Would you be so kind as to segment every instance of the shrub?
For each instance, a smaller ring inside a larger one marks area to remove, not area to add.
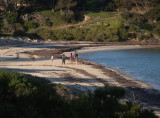
[[[17,22],[17,16],[18,16],[16,12],[12,12],[8,13],[4,13],[3,18],[7,19],[8,23],[13,24]]]
[[[145,16],[149,18],[150,19],[155,20],[159,21],[157,20],[160,20],[160,7],[158,6],[153,8],[151,10],[145,14]]]
[[[53,15],[53,11],[51,10],[44,10],[40,12],[40,14],[45,15]]]
[[[70,10],[66,10],[62,12],[61,15],[61,19],[66,22],[69,23],[73,22],[74,20],[75,22],[75,15],[73,11]]]
[[[25,31],[20,30],[16,30],[13,34],[13,36],[27,36],[27,33],[23,32]]]
[[[3,23],[1,17],[0,20],[0,33],[3,27]]]
[[[117,34],[119,38],[119,41],[123,41],[127,39],[128,33],[128,31],[126,29],[126,27],[125,29],[122,25],[118,30],[118,34]]]
[[[57,38],[53,32],[49,30],[41,29],[37,30],[35,30],[37,31],[33,33],[36,34],[40,37],[47,40],[48,39],[57,40]]]
[[[30,21],[26,21],[24,24],[25,30],[28,31],[28,30],[37,28],[37,24],[34,22]]]
[[[62,24],[62,21],[59,19],[55,17],[53,22],[52,25],[53,26],[57,26]]]
[[[24,27],[19,23],[15,23],[14,26],[15,26],[15,30],[20,30],[24,31]]]
[[[52,25],[53,24],[49,21],[46,21],[46,26],[51,27]]]
[[[63,105],[63,102],[56,93],[52,86],[48,84],[49,82],[47,80],[22,74],[20,74],[16,72],[10,72],[2,70],[0,70],[0,117],[3,118],[10,117],[15,118],[19,118],[23,117],[25,118],[29,117],[32,118],[39,117],[43,118],[48,117],[48,118],[55,112],[57,113],[60,111],[55,109],[62,105]],[[52,111],[50,110],[54,109],[55,108],[54,112]],[[47,109],[44,108],[46,107]]]

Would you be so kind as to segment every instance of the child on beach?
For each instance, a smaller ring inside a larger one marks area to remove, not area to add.
[[[52,53],[51,60],[52,63],[54,58],[53,54]]]
[[[73,64],[73,60],[74,56],[72,54],[71,52],[70,59],[71,64]]]

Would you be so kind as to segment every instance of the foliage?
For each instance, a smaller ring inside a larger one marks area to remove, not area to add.
[[[77,2],[74,0],[58,0],[55,6],[55,10],[63,10],[67,9],[67,10],[72,8],[72,7],[76,6]]]
[[[160,6],[156,6],[158,7],[155,7],[145,14],[147,18],[148,17],[150,19],[154,20],[158,20],[156,21],[160,20]]]
[[[3,23],[1,17],[0,20],[0,33],[3,27]]]
[[[87,11],[89,12],[85,12],[86,15],[94,18],[97,17],[102,18],[113,17],[117,14],[116,13],[108,12],[100,11],[102,12],[93,12]]]
[[[152,110],[145,110],[141,107],[128,101],[126,102],[122,100],[120,101],[124,96],[125,92],[123,88],[111,87],[106,86],[102,88],[97,89],[93,94],[77,96],[76,98],[68,99],[63,99],[70,95],[65,93],[66,96],[60,95],[64,91],[69,91],[64,87],[55,85],[50,83],[49,81],[43,78],[34,77],[29,75],[26,75],[15,72],[11,72],[3,70],[0,70],[0,118],[7,118],[9,117],[14,118],[36,118],[34,117],[41,118],[83,118],[121,118],[143,118],[141,117],[150,118],[158,118],[154,114]],[[58,93],[55,91],[59,91]]]
[[[24,24],[24,27],[27,32],[28,30],[37,28],[37,24],[34,22],[30,21],[26,21]]]
[[[13,36],[22,36],[23,37],[28,35],[24,32],[25,31],[20,30],[16,30],[13,34]]]
[[[42,28],[37,30],[35,31],[37,32],[33,32],[33,33],[42,38],[46,40],[48,39],[57,40],[57,36],[56,38],[54,34],[52,31],[43,29]]]
[[[62,20],[68,23],[73,23],[74,20],[75,22],[75,15],[73,11],[69,10],[64,10],[66,11],[61,12],[61,20]]]
[[[8,13],[4,13],[3,15],[3,19],[4,18],[9,22],[7,23],[13,24],[17,22],[17,16],[18,16],[16,12],[12,12]]]
[[[48,16],[49,15],[54,15],[53,11],[51,10],[44,10],[40,12],[40,14]]]

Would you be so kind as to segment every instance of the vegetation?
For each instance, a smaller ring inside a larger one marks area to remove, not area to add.
[[[38,25],[34,22],[30,21],[26,21],[24,24],[25,30],[27,31],[33,29],[35,29],[37,26]]]
[[[160,18],[160,4],[159,0],[98,0],[39,0],[20,0],[20,2],[15,2],[15,0],[1,0],[0,6],[4,7],[4,11],[1,11],[2,16],[1,20],[5,23],[0,24],[2,33],[11,33],[16,32],[21,30],[27,34],[29,33],[33,33],[40,37],[44,39],[61,40],[73,40],[82,41],[80,40],[89,41],[118,41],[135,40],[139,41],[147,39],[159,38],[160,36],[159,28]],[[75,25],[75,27],[73,24],[81,22],[85,20],[85,16],[89,17],[88,22],[86,21],[86,23],[81,25]],[[71,27],[63,28],[64,25],[68,24],[72,24],[74,26]],[[61,27],[62,25],[62,28],[57,29],[54,27]]]
[[[4,18],[9,22],[7,23],[13,24],[17,22],[17,13],[15,12],[12,12],[8,13],[4,13],[3,18]]]
[[[52,84],[47,80],[43,78],[34,77],[29,75],[26,75],[15,72],[11,72],[4,70],[0,70],[0,117],[3,118],[36,118],[34,117],[43,118],[83,118],[112,118],[144,118],[142,117],[149,118],[158,118],[154,114],[152,110],[143,109],[143,107],[137,105],[129,101],[122,100],[124,97],[125,93],[124,89],[120,88],[110,87],[106,86],[105,88],[100,88],[96,90],[93,94],[77,96],[75,97],[70,97],[69,98],[70,94],[66,94],[68,90],[66,87]]]

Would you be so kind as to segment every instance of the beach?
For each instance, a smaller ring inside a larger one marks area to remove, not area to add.
[[[16,39],[18,40],[9,39],[11,40],[4,39],[0,39],[0,42],[3,42],[3,45],[0,46],[0,68],[3,69],[9,70],[32,75],[45,78],[49,80],[53,83],[65,85],[73,91],[82,93],[86,94],[90,92],[92,93],[96,88],[103,87],[106,85],[111,86],[122,87],[126,89],[126,97],[124,98],[131,100],[135,102],[143,105],[146,107],[152,108],[155,110],[156,114],[160,114],[160,93],[149,85],[145,83],[136,80],[125,75],[118,71],[83,59],[79,59],[77,66],[74,61],[73,65],[70,63],[69,56],[71,52],[74,53],[75,49],[79,53],[87,52],[91,51],[108,50],[133,49],[144,48],[143,46],[137,45],[130,45],[122,44],[124,45],[116,44],[106,44],[100,43],[84,42],[80,42],[50,41],[43,41],[39,42],[35,41],[22,40]],[[63,52],[66,56],[66,64],[62,66],[62,60],[61,58]],[[51,55],[54,54],[53,63],[51,60]]]

